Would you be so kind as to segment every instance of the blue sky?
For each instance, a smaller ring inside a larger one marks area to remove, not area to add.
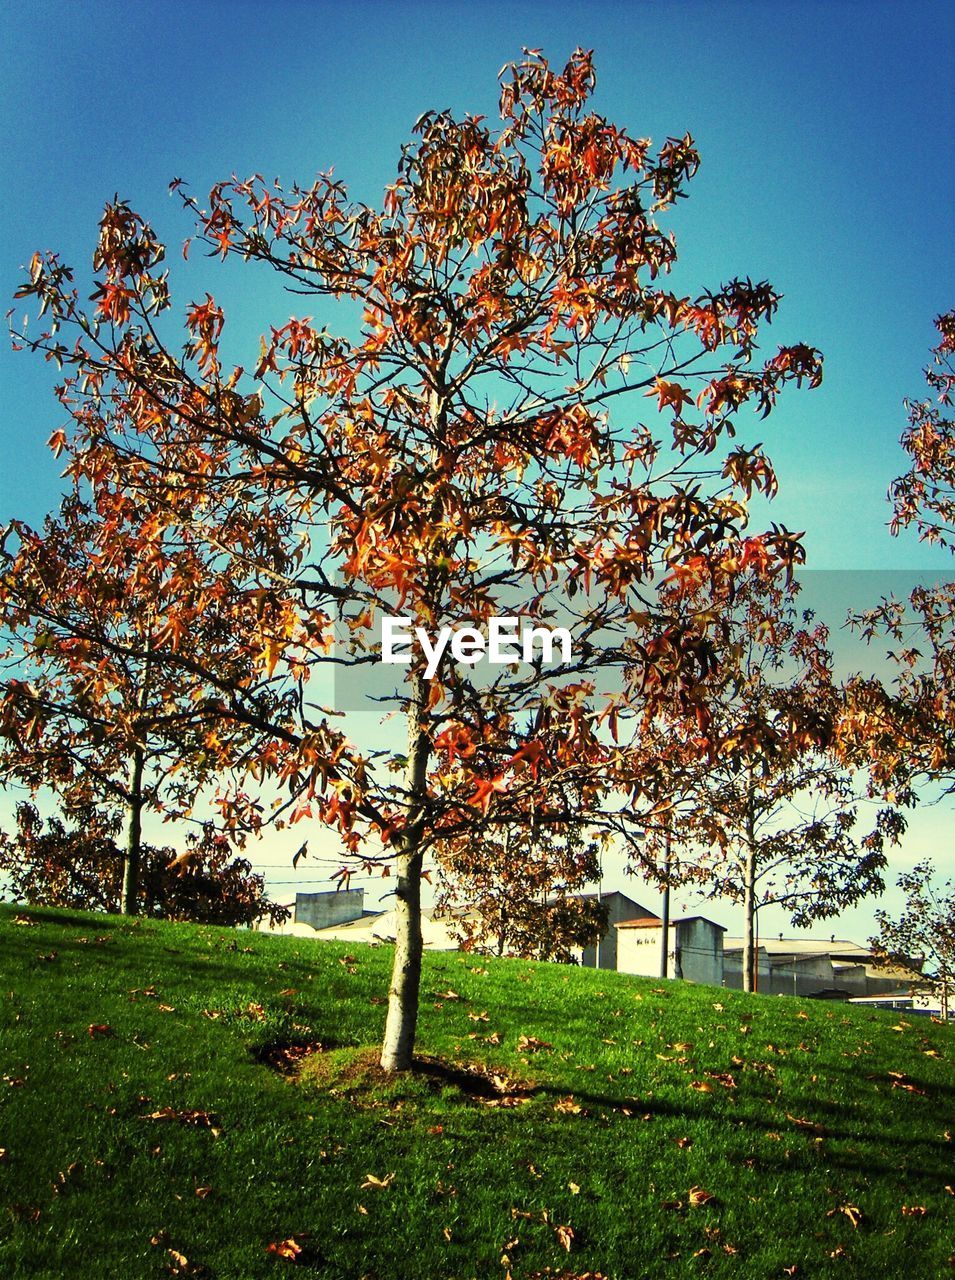
[[[955,105],[951,90],[955,10],[950,4],[678,2],[628,3],[294,3],[7,3],[0,15],[3,204],[0,213],[0,297],[9,300],[34,249],[57,248],[65,260],[87,267],[103,202],[116,192],[148,215],[169,245],[178,246],[191,227],[166,187],[178,175],[200,192],[234,171],[302,181],[331,166],[359,198],[377,202],[415,118],[429,106],[494,115],[499,67],[529,45],[562,62],[576,44],[596,50],[597,110],[641,136],[693,133],[703,165],[672,221],[681,254],[676,281],[685,292],[738,274],[770,279],[785,295],[772,341],[808,340],[826,353],[826,383],[817,393],[792,393],[754,438],[764,438],[780,473],[781,491],[771,517],[806,532],[811,566],[829,569],[951,569],[950,558],[886,531],[885,488],[905,462],[896,442],[904,421],[903,396],[919,396],[935,315],[955,304],[955,267],[951,231]],[[59,480],[44,442],[59,421],[50,368],[4,349],[0,353],[0,523],[17,514],[37,523],[56,500]],[[174,267],[180,305],[198,293],[230,291],[238,334],[250,340],[278,315],[244,276],[240,290],[214,263]],[[931,818],[924,841],[935,846],[949,818]]]

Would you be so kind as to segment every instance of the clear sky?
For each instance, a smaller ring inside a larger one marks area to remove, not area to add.
[[[919,396],[936,314],[955,305],[955,255],[952,242],[955,6],[947,3],[636,0],[630,3],[408,2],[323,3],[288,0],[4,4],[0,17],[3,203],[0,207],[0,298],[9,300],[34,249],[56,248],[65,261],[88,267],[102,204],[116,192],[145,214],[173,247],[189,235],[189,222],[166,188],[179,175],[199,193],[234,171],[303,182],[330,165],[360,199],[378,202],[414,120],[429,107],[494,115],[499,67],[528,45],[561,63],[577,44],[596,50],[597,110],[640,136],[692,133],[702,154],[702,168],[672,220],[680,253],[677,283],[685,293],[739,274],[768,279],[785,294],[772,340],[808,340],[826,355],[825,383],[817,393],[791,392],[761,432],[780,473],[781,491],[771,517],[805,532],[812,567],[839,570],[952,569],[950,558],[887,534],[886,486],[905,464],[897,440],[904,423],[903,396]],[[0,523],[17,514],[37,523],[58,498],[57,468],[43,444],[59,420],[50,368],[4,347],[0,353]],[[946,839],[949,806],[920,818],[902,861],[929,851],[953,865]],[[244,279],[232,321],[250,341],[277,315]],[[201,260],[174,269],[179,301],[218,288],[223,269]]]

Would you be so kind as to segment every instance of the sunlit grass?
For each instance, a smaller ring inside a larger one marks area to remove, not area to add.
[[[384,1078],[375,1064],[391,952],[211,928],[2,907],[0,933],[0,1275],[49,1277],[276,1276],[288,1269],[317,1276],[385,1280],[556,1275],[772,1277],[936,1277],[947,1273],[953,1212],[955,1092],[952,1030],[920,1019],[785,998],[768,998],[556,966],[446,954],[426,957],[419,1041],[424,1070],[412,1077]],[[294,1263],[267,1246],[289,1241]]]

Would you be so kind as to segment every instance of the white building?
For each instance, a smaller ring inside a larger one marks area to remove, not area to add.
[[[667,972],[669,977],[718,986],[723,983],[723,941],[724,927],[705,917],[697,916],[680,917],[670,922],[668,935]],[[663,922],[659,917],[646,915],[640,918],[620,921],[615,927],[617,934],[617,969],[622,972],[651,976],[660,975],[663,943]]]

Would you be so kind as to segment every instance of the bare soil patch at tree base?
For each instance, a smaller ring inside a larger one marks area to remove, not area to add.
[[[464,1101],[493,1106],[515,1106],[532,1099],[538,1093],[535,1083],[498,1073],[478,1063],[454,1061],[432,1056],[416,1056],[412,1070],[401,1072],[387,1071],[380,1065],[380,1047],[335,1048],[324,1052],[320,1045],[277,1045],[265,1047],[257,1056],[260,1061],[310,1087],[341,1096],[360,1104],[363,1097],[375,1103],[385,1100],[408,1100],[440,1093],[455,1093]]]

